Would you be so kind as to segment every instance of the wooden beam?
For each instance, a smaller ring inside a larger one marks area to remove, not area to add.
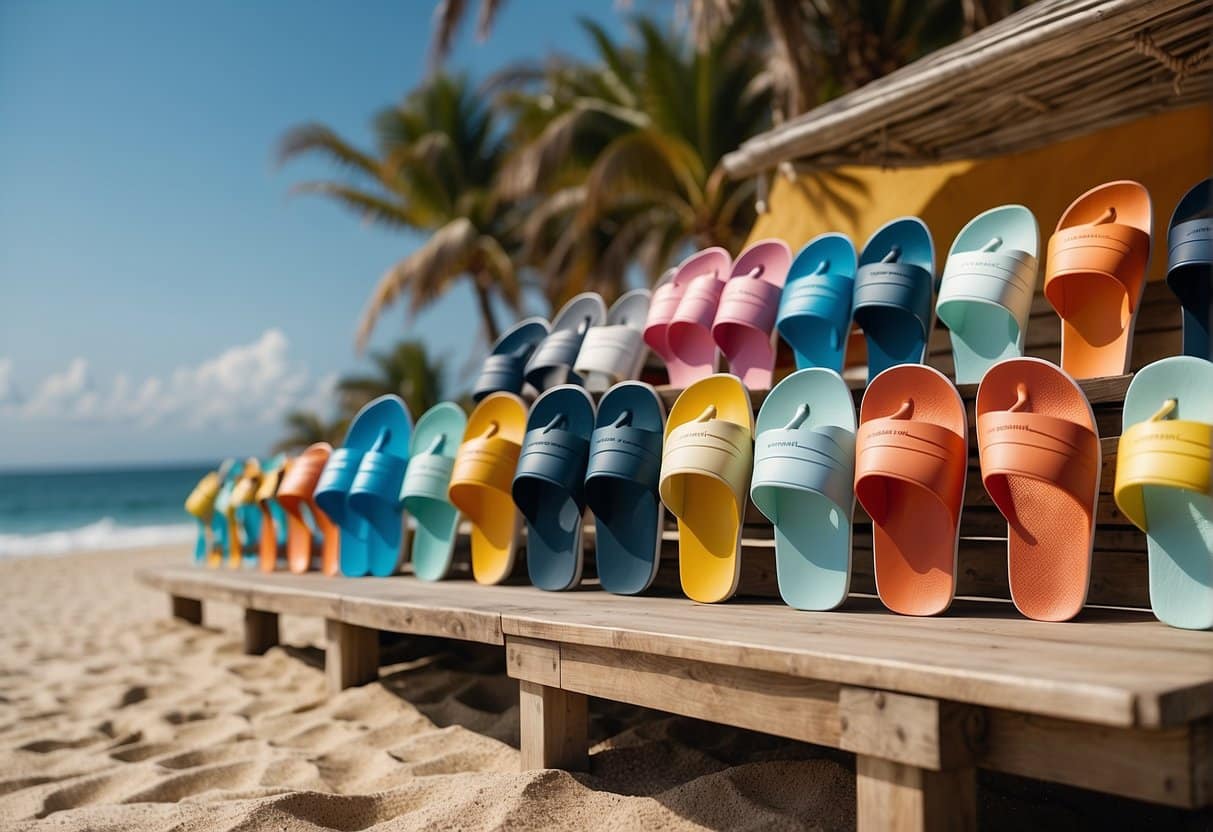
[[[506,643],[506,658],[508,675],[514,678],[552,687],[561,687],[561,659],[560,644],[518,637],[510,637]]]
[[[950,702],[867,689],[846,687],[839,694],[840,748],[862,755],[873,756],[931,770],[941,770],[971,765],[985,737],[985,717],[981,709]]]
[[[175,595],[170,595],[171,613],[173,617],[194,625],[201,625],[203,620],[203,609],[202,600]]]
[[[520,741],[522,770],[557,768],[570,771],[582,771],[588,768],[588,746],[587,735],[588,711],[587,696],[524,680],[519,682],[520,700]]]
[[[279,618],[278,613],[246,608],[244,612],[243,634],[244,640],[244,653],[248,655],[261,655],[279,643]]]
[[[943,771],[932,771],[872,756],[860,755],[856,757],[857,832],[969,832],[976,829],[976,794],[975,771],[971,766]]]
[[[326,619],[326,658],[325,662],[328,693],[333,695],[349,687],[364,685],[378,678],[378,631],[332,619]]]

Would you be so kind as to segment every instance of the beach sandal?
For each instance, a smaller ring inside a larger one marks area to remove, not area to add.
[[[899,365],[884,371],[869,384],[862,401],[856,441],[855,496],[872,521],[874,569],[878,594],[886,607],[899,614],[924,616],[942,613],[949,607],[955,592],[959,520],[963,504],[968,462],[967,421],[964,403],[951,381],[936,369],[923,365]]]
[[[333,451],[328,442],[314,443],[292,460],[282,477],[276,496],[286,515],[287,537],[285,547],[288,569],[296,574],[306,573],[312,566],[313,539],[319,537],[321,550],[320,571],[329,577],[339,573],[341,532],[339,528],[319,506],[314,497],[320,479]],[[305,506],[311,519],[311,527],[303,512]]]
[[[957,384],[978,383],[992,366],[1002,360],[1021,356],[1038,277],[1039,230],[1035,217],[1029,209],[1020,205],[1006,205],[986,211],[968,222],[955,239],[944,268],[936,309],[938,318],[948,327],[954,360],[954,376]]]
[[[793,261],[781,297],[776,326],[782,338],[793,349],[797,369],[817,367],[843,372],[851,315],[857,259],[855,248],[849,237],[838,233],[827,233],[815,237],[804,246]]]
[[[790,249],[782,240],[770,239],[753,243],[745,249],[734,263],[729,278],[723,287],[711,330],[713,339],[729,363],[729,371],[752,390],[765,390],[771,387],[776,354],[774,335],[775,322],[784,285],[792,259]]]
[[[740,542],[752,467],[753,414],[748,389],[734,375],[716,374],[695,382],[681,393],[671,410],[667,423],[659,486],[660,497],[668,510],[678,518],[680,579],[684,593],[693,600],[704,603],[725,601],[735,593],[740,573]]]
[[[263,463],[261,479],[254,498],[261,515],[261,529],[259,543],[259,565],[262,572],[272,572],[277,569],[279,551],[283,550],[286,544],[287,526],[284,511],[275,498],[288,461],[284,455],[278,455]]]
[[[856,273],[852,318],[862,329],[867,343],[869,383],[880,373],[892,366],[923,363],[933,316],[934,248],[928,228],[918,217],[905,217],[888,222],[876,231],[863,248]]]
[[[530,317],[518,322],[500,337],[485,360],[473,388],[472,397],[477,402],[493,392],[507,392],[521,395],[525,382],[524,376],[527,363],[537,346],[549,334],[549,324],[544,318]]]
[[[1131,360],[1134,323],[1146,280],[1150,254],[1152,220],[1150,195],[1140,183],[1124,180],[1101,185],[1080,196],[1063,214],[1048,245],[1044,294],[1061,318],[1061,345],[1060,366],[1076,380],[1118,375],[1128,372]]]
[[[655,579],[659,569],[664,516],[664,508],[658,492],[665,421],[664,407],[654,388],[644,382],[626,381],[611,388],[601,397],[590,445],[590,453],[585,482],[585,500],[595,519],[595,542],[597,574],[603,590],[617,594],[632,595],[645,592]]]
[[[1181,200],[1170,220],[1168,236],[1168,264],[1167,283],[1173,293],[1180,299],[1183,311],[1183,354],[1213,361],[1213,179],[1206,179],[1189,190]]]
[[[211,533],[211,525],[215,510],[215,501],[223,482],[223,477],[226,472],[212,471],[205,474],[187,497],[185,503],[185,509],[197,522],[197,534],[194,556],[195,563],[204,563],[212,544]]]
[[[600,393],[619,382],[637,377],[641,371],[646,351],[643,334],[649,310],[651,294],[648,289],[637,289],[624,294],[610,307],[603,325],[593,327],[587,332],[579,350],[574,370],[587,390]]]
[[[411,443],[411,456],[401,492],[401,499],[405,510],[415,521],[411,551],[411,560],[414,574],[423,580],[436,581],[445,578],[450,571],[459,522],[459,512],[448,500],[448,491],[456,454],[467,424],[467,417],[459,406],[451,402],[442,402],[427,410],[414,427]]]
[[[404,528],[401,492],[409,459],[409,450],[412,433],[412,418],[405,403],[397,396],[390,396],[380,408],[367,415],[377,427],[377,434],[370,448],[365,451],[348,494],[347,505],[348,510],[363,517],[367,521],[366,548],[369,574],[376,577],[388,577],[398,572],[403,562]]]
[[[228,565],[232,568],[240,568],[244,566],[243,559],[245,554],[259,553],[258,546],[262,531],[261,515],[256,500],[257,490],[260,484],[262,473],[260,461],[256,458],[250,457],[245,461],[241,475],[236,481],[231,491],[227,506],[230,545]]]
[[[529,577],[534,586],[548,591],[561,591],[575,587],[580,581],[583,563],[583,538],[584,487],[591,434],[594,427],[594,404],[588,393],[575,385],[564,385],[547,390],[532,405],[512,486],[512,495],[527,524],[526,560]]]
[[[1180,356],[1161,359],[1139,370],[1127,390],[1123,413],[1123,431],[1119,444],[1114,494],[1117,505],[1129,520],[1147,534],[1150,597],[1155,616],[1168,625],[1188,629],[1213,629],[1213,424],[1213,364],[1192,356]]]
[[[731,257],[725,249],[713,246],[690,256],[679,265],[670,281],[655,289],[645,332],[645,341],[665,362],[671,386],[681,389],[715,372],[717,367],[718,353],[711,331],[720,295],[731,268]]]
[[[511,487],[526,428],[526,405],[518,395],[500,392],[492,394],[481,401],[470,415],[454,462],[447,499],[472,523],[471,554],[473,579],[482,584],[498,584],[510,576],[514,570],[519,532],[519,513],[512,498]]]
[[[776,569],[780,595],[790,607],[807,610],[829,610],[844,602],[849,590],[852,545],[851,522],[854,504],[854,464],[856,419],[852,395],[843,379],[832,369],[812,368],[792,373],[773,388],[764,401],[757,419],[751,497],[755,505],[774,525]]]
[[[340,573],[348,577],[361,577],[371,573],[373,545],[375,566],[382,571],[385,563],[398,563],[400,530],[396,531],[396,552],[391,551],[392,524],[401,525],[398,498],[407,458],[407,445],[412,426],[407,410],[398,396],[389,393],[364,405],[350,423],[343,447],[333,450],[316,484],[313,498],[321,510],[340,528],[339,561]],[[376,454],[363,477],[361,469],[363,459],[369,453]],[[364,496],[356,509],[352,498],[356,488]],[[385,506],[384,501],[392,503],[394,507]],[[390,442],[391,450],[384,450]],[[394,492],[389,488],[394,481]]]
[[[1035,358],[1015,358],[997,364],[983,378],[976,397],[977,433],[983,483],[994,503],[1008,521],[1008,572],[1012,600],[1023,615],[1041,621],[1065,621],[1075,616],[1085,603],[1088,590],[1102,460],[1097,428],[1088,400],[1073,379],[1050,362]]]
[[[211,524],[212,528],[212,546],[207,560],[208,566],[218,567],[232,555],[232,529],[235,524],[229,518],[229,508],[232,491],[243,473],[243,465],[237,465],[234,460],[226,460],[220,468],[222,483],[216,496]]]
[[[606,319],[607,311],[600,295],[594,292],[586,292],[575,296],[564,305],[553,319],[550,332],[535,349],[526,365],[525,380],[540,393],[550,388],[565,384],[583,384],[582,379],[573,371],[584,339],[593,327],[600,326]]]

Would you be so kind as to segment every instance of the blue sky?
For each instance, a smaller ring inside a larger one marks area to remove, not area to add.
[[[380,230],[319,199],[287,196],[292,182],[329,172],[318,160],[277,168],[272,149],[286,127],[316,119],[361,142],[369,138],[370,116],[420,81],[425,72],[433,2],[422,0],[211,2],[0,0],[0,468],[213,458],[262,451],[278,433],[282,410],[294,405],[323,406],[333,375],[359,366],[351,334],[365,299],[380,273],[419,243],[419,238]],[[513,0],[506,5],[487,44],[463,32],[449,66],[481,78],[507,63],[557,50],[578,55],[589,50],[575,19],[588,14],[621,34],[627,23],[610,0]],[[376,331],[377,346],[409,333],[424,339],[457,370],[464,367],[478,337],[469,294],[456,291],[409,325],[402,311],[389,312]]]

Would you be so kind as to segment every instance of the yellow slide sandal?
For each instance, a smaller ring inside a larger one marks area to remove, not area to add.
[[[740,573],[739,543],[752,470],[754,418],[748,390],[735,375],[715,374],[689,385],[676,400],[667,422],[659,488],[661,499],[670,512],[678,518],[680,578],[684,593],[694,601],[709,603],[727,600],[735,593]]]
[[[509,577],[514,569],[519,531],[519,512],[513,500],[511,488],[526,427],[526,404],[514,393],[495,392],[482,399],[470,416],[455,460],[448,492],[449,501],[472,523],[471,553],[473,578],[480,584],[497,584]]]

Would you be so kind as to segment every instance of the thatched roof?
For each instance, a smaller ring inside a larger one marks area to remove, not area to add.
[[[1210,52],[1213,0],[1043,0],[977,33],[744,143],[723,162],[733,177],[755,174],[788,161],[811,169],[850,164],[902,166],[986,157],[1038,147],[1145,115],[1208,101],[1213,93],[1213,61]]]

